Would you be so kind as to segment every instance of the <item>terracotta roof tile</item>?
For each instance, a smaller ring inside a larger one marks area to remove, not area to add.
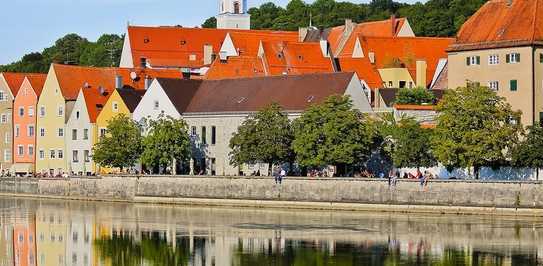
[[[490,0],[483,5],[480,9],[463,24],[457,35],[456,43],[450,47],[450,51],[459,50],[484,49],[491,48],[527,45],[543,41],[543,20],[540,15],[543,14],[543,0],[513,0],[511,5],[508,4],[508,0]]]
[[[383,83],[379,73],[375,67],[375,66],[371,64],[367,58],[357,58],[343,57],[339,58],[339,62],[341,71],[351,71],[356,72],[359,79],[363,80],[369,86],[371,90],[382,87]]]
[[[239,55],[246,56],[257,56],[259,46],[261,41],[283,41],[296,42],[298,39],[298,32],[289,31],[239,31],[230,33],[230,36],[232,40],[234,45],[239,51]]]
[[[15,96],[20,88],[24,80],[27,75],[32,75],[35,73],[24,73],[6,72],[2,72],[4,73],[0,73],[3,75],[6,82],[13,95]]]
[[[269,75],[296,74],[321,73],[334,71],[331,59],[323,56],[319,43],[305,43],[295,42],[273,41],[264,41],[262,44],[264,49],[264,53],[266,57],[265,63],[269,73]]]
[[[91,123],[95,123],[98,116],[103,107],[111,95],[111,91],[105,91],[102,95],[98,90],[89,88],[90,89],[80,89],[82,90],[89,117]]]
[[[265,75],[263,67],[262,60],[256,56],[239,56],[237,57],[229,57],[227,61],[215,60],[210,67],[205,76],[206,79],[219,79],[239,77],[252,77],[263,76]]]
[[[41,92],[45,83],[47,76],[46,74],[30,74],[25,77],[29,80],[29,81],[35,93],[38,97],[41,95]]]

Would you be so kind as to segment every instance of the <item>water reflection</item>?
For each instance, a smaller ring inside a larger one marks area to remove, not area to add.
[[[335,265],[543,265],[543,224],[540,220],[478,217],[401,215],[358,213],[288,211],[244,209],[199,208],[79,202],[44,201],[0,198],[0,266],[24,265],[53,266],[78,265],[86,266],[95,265],[157,265]]]

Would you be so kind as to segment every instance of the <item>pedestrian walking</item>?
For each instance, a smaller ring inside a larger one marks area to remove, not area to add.
[[[279,184],[280,176],[280,172],[278,168],[275,168],[273,172],[275,183],[275,184]]]
[[[281,167],[279,182],[279,184],[281,184],[284,177],[285,178],[286,176],[286,171],[282,168]]]

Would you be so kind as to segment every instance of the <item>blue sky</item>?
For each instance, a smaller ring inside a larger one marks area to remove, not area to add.
[[[216,15],[218,7],[218,0],[199,0],[195,1],[185,0],[5,0],[2,4],[3,16],[0,25],[0,34],[3,38],[0,44],[0,64],[6,64],[17,60],[26,53],[43,50],[43,48],[51,46],[55,40],[69,33],[76,33],[91,40],[95,40],[103,33],[124,33],[128,22],[134,25],[178,25],[191,26],[200,25],[206,18]],[[256,6],[271,0],[248,0],[250,6]],[[289,0],[272,0],[272,2],[284,6]],[[370,0],[349,0],[353,2],[367,2]]]

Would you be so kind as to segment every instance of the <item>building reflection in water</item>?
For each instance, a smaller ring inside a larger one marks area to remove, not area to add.
[[[305,212],[191,208],[178,208],[122,204],[87,203],[3,199],[0,209],[0,265],[77,266],[196,265],[222,266],[231,265],[537,265],[543,263],[542,252],[543,224],[536,220],[486,219],[463,217],[428,217],[401,215],[378,215],[347,213]]]

